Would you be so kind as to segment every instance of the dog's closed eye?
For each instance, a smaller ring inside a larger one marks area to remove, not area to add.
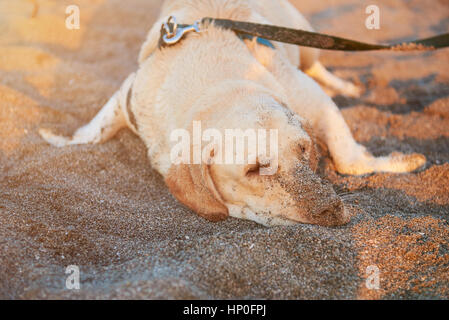
[[[262,168],[270,168],[270,163],[262,164],[258,162],[255,164],[250,165],[246,168],[246,172],[245,175],[248,177],[259,175],[261,167]]]
[[[257,164],[250,165],[246,168],[246,172],[245,174],[247,177],[255,175],[259,175],[260,165],[259,163],[255,163]]]

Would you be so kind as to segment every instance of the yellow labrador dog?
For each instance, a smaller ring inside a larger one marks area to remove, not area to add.
[[[139,69],[125,80],[122,86],[89,124],[77,130],[71,139],[59,136],[41,128],[40,133],[51,144],[59,147],[68,145],[103,142],[110,138],[121,128],[128,127],[142,139],[148,148],[148,155],[152,165],[164,178],[169,189],[178,200],[205,218],[214,221],[222,220],[229,216],[252,220],[268,226],[281,224],[306,223],[333,226],[347,223],[350,218],[341,200],[330,185],[316,176],[317,158],[313,137],[318,138],[326,144],[338,173],[357,175],[375,172],[410,172],[425,164],[425,157],[419,154],[405,155],[396,153],[383,157],[374,157],[362,146],[355,141],[338,108],[313,79],[343,94],[357,96],[358,90],[355,86],[332,75],[319,63],[317,50],[273,42],[275,48],[260,43],[256,40],[241,40],[234,32],[210,26],[202,26],[201,33],[191,33],[178,44],[160,49],[158,43],[162,24],[171,16],[175,16],[180,24],[191,24],[204,17],[213,17],[279,25],[298,29],[313,30],[305,19],[287,0],[169,0],[164,4],[160,18],[151,29],[139,55]],[[221,151],[213,148],[207,151],[206,160],[199,163],[173,163],[171,154],[174,143],[172,137],[173,130],[183,129],[193,134],[193,121],[201,122],[202,128],[214,128],[222,133],[227,129],[276,129],[278,133],[277,158],[256,154],[254,162],[230,164],[214,163],[213,159]],[[277,169],[270,175],[260,175],[260,170],[268,167]]]

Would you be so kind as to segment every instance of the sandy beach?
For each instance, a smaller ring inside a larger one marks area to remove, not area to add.
[[[348,225],[336,228],[307,225],[267,228],[252,222],[231,218],[223,222],[211,224],[177,202],[166,188],[162,177],[151,168],[143,142],[128,129],[121,130],[115,138],[105,144],[76,146],[58,149],[46,144],[37,132],[42,127],[67,135],[90,120],[117,89],[128,74],[137,69],[137,54],[147,32],[156,18],[161,4],[160,0],[38,0],[39,7],[33,18],[33,2],[25,0],[0,0],[0,299],[424,299],[449,299],[449,50],[413,53],[359,53],[323,52],[321,60],[332,72],[359,85],[364,90],[361,98],[334,97],[356,139],[376,155],[384,155],[394,151],[423,153],[427,158],[427,165],[418,172],[407,174],[376,174],[360,177],[338,175],[327,155],[321,159],[320,174],[330,180],[354,216]],[[449,32],[449,0],[435,0],[430,7],[425,1],[386,0],[378,3],[381,11],[381,30],[367,30],[365,8],[374,2],[357,0],[301,1],[292,1],[318,31],[373,43],[393,43]],[[65,27],[66,6],[77,4],[81,12],[80,30],[70,30]],[[66,290],[66,267],[70,265],[80,266],[81,290]],[[366,288],[368,266],[376,266],[381,274],[379,290]]]

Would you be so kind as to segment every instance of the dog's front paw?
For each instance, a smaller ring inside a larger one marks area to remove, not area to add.
[[[342,174],[355,175],[363,175],[378,172],[403,173],[411,172],[422,167],[426,162],[426,158],[424,155],[415,153],[413,154],[405,154],[397,152],[393,152],[389,156],[379,157],[374,157],[368,152],[362,152],[358,157],[354,157],[350,160],[337,163],[336,164],[337,171]]]
[[[51,132],[50,130],[41,128],[38,132],[44,140],[45,140],[50,144],[56,147],[63,147],[68,145],[70,141],[68,138],[61,136],[56,135]]]
[[[358,98],[360,97],[362,93],[362,89],[356,85],[350,82],[346,81],[345,82],[343,87],[341,90],[341,94],[342,94],[346,96],[354,98]]]
[[[389,157],[390,161],[389,161],[393,172],[411,172],[420,168],[426,164],[426,158],[424,155],[416,153],[410,154],[404,154],[397,152],[392,152]]]

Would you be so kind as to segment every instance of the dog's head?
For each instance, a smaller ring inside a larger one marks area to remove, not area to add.
[[[293,224],[298,222],[332,226],[344,224],[350,220],[341,200],[334,191],[330,183],[323,181],[316,173],[318,158],[312,132],[306,122],[277,100],[270,97],[252,99],[248,96],[242,99],[237,99],[237,108],[229,107],[229,116],[221,115],[221,120],[211,122],[220,128],[223,144],[210,143],[203,150],[203,160],[201,164],[190,164],[172,165],[166,180],[168,186],[177,199],[207,219],[215,221],[224,219],[229,215],[240,218],[252,220],[265,225]],[[243,163],[236,161],[239,152],[236,139],[231,149],[226,143],[226,129],[253,129],[257,136],[257,144],[261,141],[261,130],[265,130],[265,145],[259,145],[255,153],[249,150],[251,142],[248,134],[245,146]],[[233,164],[226,160],[226,153],[230,151],[234,154]],[[277,140],[272,138],[277,131]],[[240,126],[235,125],[238,118]],[[232,116],[235,111],[237,116]]]

